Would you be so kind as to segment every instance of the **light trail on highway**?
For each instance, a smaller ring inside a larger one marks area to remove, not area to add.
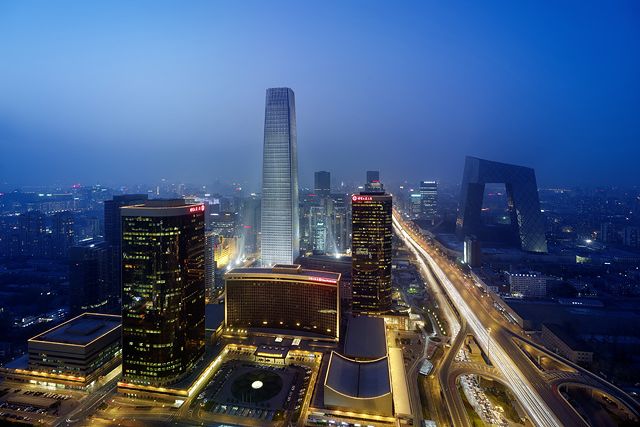
[[[506,379],[512,391],[537,426],[560,427],[562,424],[547,405],[526,380],[524,376],[512,360],[496,340],[491,346],[490,358],[496,367]],[[392,223],[407,244],[423,257],[416,258],[418,262],[426,266],[425,259],[459,313],[466,321],[468,326],[476,337],[484,351],[488,353],[487,344],[490,337],[487,329],[471,309],[458,290],[430,254],[412,238],[410,234],[406,232],[394,214]]]

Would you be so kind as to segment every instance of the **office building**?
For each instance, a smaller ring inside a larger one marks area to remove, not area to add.
[[[329,216],[327,213],[327,207],[325,203],[321,203],[321,206],[312,206],[310,209],[310,216],[311,238],[313,253],[318,254],[322,254],[326,253],[327,247],[327,240]]]
[[[79,246],[72,247],[69,252],[69,287],[71,315],[77,315],[84,312],[106,312],[109,298],[107,286],[109,251],[109,247],[106,242],[95,243],[91,241]]]
[[[636,226],[629,226],[624,228],[623,242],[624,246],[635,248],[640,247],[640,228]]]
[[[121,275],[121,217],[120,208],[124,206],[133,205],[143,203],[149,198],[146,194],[128,194],[114,196],[112,200],[104,200],[104,237],[109,247],[108,272],[106,287],[110,298],[110,305],[120,310],[121,305],[121,292],[122,288]]]
[[[575,363],[586,365],[590,365],[593,361],[593,350],[584,342],[568,331],[560,325],[551,323],[543,323],[541,329],[541,339],[544,345],[550,350],[562,356]]]
[[[489,238],[481,216],[485,184],[490,183],[504,183],[509,201],[511,233],[516,236],[523,251],[537,253],[547,253],[547,242],[545,232],[545,221],[541,212],[535,173],[533,169],[525,167],[490,161],[467,156],[461,188],[460,207],[456,224],[456,233],[461,241],[468,235],[475,235],[482,240]]]
[[[542,298],[546,296],[547,283],[548,279],[547,277],[538,272],[530,271],[531,272],[519,273],[515,273],[507,272],[506,274],[510,288],[510,294],[514,296],[537,298]]]
[[[330,197],[331,191],[330,172],[324,171],[319,171],[314,173],[314,190],[315,194],[322,198]]]
[[[188,204],[181,200],[149,200],[143,204],[121,208],[122,222],[122,263],[123,303],[122,310],[123,332],[123,381],[129,384],[147,385],[156,387],[174,383],[187,375],[204,352],[205,338],[204,312],[205,308],[205,257],[204,204]]]
[[[463,250],[463,262],[471,267],[480,267],[482,263],[482,253],[481,242],[473,236],[467,236],[464,241]]]
[[[215,259],[215,246],[217,237],[212,231],[207,231],[205,234],[205,260],[204,264],[205,268],[205,294],[208,302],[215,295],[215,272],[216,268]]]
[[[384,193],[379,184],[372,192],[364,192],[352,196],[352,269],[353,310],[357,312],[371,312],[378,313],[388,311],[391,307],[391,276],[392,254],[392,196]]]
[[[380,175],[379,171],[367,171],[366,174],[365,191],[369,192],[378,191],[380,190],[380,186],[376,185],[380,183]]]
[[[422,219],[421,211],[422,213],[422,201],[421,197],[422,197],[420,192],[415,190],[410,193],[410,205],[409,210],[413,219]]]
[[[9,363],[0,369],[5,376],[13,380],[51,385],[55,387],[84,389],[101,376],[116,368],[120,362],[121,334],[121,316],[92,313],[83,313],[28,340],[28,359],[21,358]]]
[[[310,336],[334,340],[339,339],[340,319],[340,300],[339,296],[340,274],[326,271],[305,270],[299,265],[276,265],[270,268],[236,268],[225,274],[226,307],[225,312],[225,326],[231,329],[268,330],[287,330],[292,335]]]
[[[266,94],[263,159],[261,228],[261,261],[263,266],[271,266],[275,264],[291,264],[299,254],[299,242],[300,238],[299,225],[297,147],[295,101],[293,90],[287,88],[270,88]]]
[[[50,252],[51,257],[57,259],[66,259],[69,253],[69,249],[74,245],[74,220],[73,213],[69,211],[60,211],[62,212],[57,212],[52,215],[52,223],[50,239],[51,239]]]
[[[438,194],[436,181],[421,181],[419,190],[421,207],[420,212],[420,219],[431,221],[432,225],[435,221],[437,216],[437,204]]]

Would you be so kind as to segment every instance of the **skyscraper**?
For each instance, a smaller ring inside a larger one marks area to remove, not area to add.
[[[324,198],[329,197],[331,193],[330,172],[324,171],[319,171],[314,173],[314,192],[320,197]]]
[[[426,220],[434,222],[437,215],[437,181],[421,181],[420,186],[420,201],[421,205],[420,214],[420,218]]]
[[[277,264],[291,264],[299,254],[299,235],[297,148],[295,101],[293,90],[287,88],[267,88],[265,111],[262,196],[261,229],[262,237],[261,254],[262,266],[270,266]]]
[[[146,194],[128,194],[114,196],[112,200],[104,200],[104,216],[105,240],[108,245],[108,258],[106,284],[106,291],[110,298],[110,305],[120,310],[120,299],[122,286],[121,277],[121,217],[120,208],[124,206],[133,205],[143,203],[149,198]]]
[[[369,192],[373,192],[378,191],[382,188],[379,184],[380,184],[380,175],[379,171],[367,171],[366,176],[365,191]]]
[[[543,253],[548,252],[545,230],[545,220],[541,212],[535,173],[532,168],[496,162],[467,156],[466,159],[460,195],[460,207],[456,224],[456,231],[458,238],[462,240],[468,235],[475,235],[481,240],[490,237],[486,232],[487,228],[483,222],[481,215],[485,185],[489,183],[504,183],[506,190],[511,219],[512,234],[519,238],[521,250],[528,252]]]
[[[358,195],[353,195],[351,199],[352,203],[352,271],[353,311],[358,312],[380,313],[391,309],[391,276],[392,254],[392,196],[384,193],[379,183],[373,192],[362,192]]]
[[[188,373],[204,352],[205,340],[204,312],[205,306],[204,296],[205,292],[204,265],[205,233],[204,204],[188,204],[181,200],[149,200],[143,204],[121,208],[122,222],[122,262],[123,304],[122,308],[123,378],[125,382],[142,385],[161,386],[178,381]]]
[[[92,243],[71,247],[69,251],[69,267],[70,309],[73,316],[86,312],[105,312],[109,297],[106,287],[108,256],[108,246],[106,242]]]

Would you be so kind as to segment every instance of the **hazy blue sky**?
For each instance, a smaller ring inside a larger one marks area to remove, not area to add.
[[[327,169],[338,178],[361,179],[365,169],[379,168],[384,178],[460,180],[464,154],[536,167],[540,184],[608,183],[640,182],[640,2],[541,2],[349,2],[197,2],[127,1],[37,2],[0,1],[0,181],[13,184],[154,182],[162,177],[190,182],[212,182],[215,178],[245,180],[258,187],[260,175],[265,88],[288,85],[296,92],[300,173],[301,183],[310,183],[314,170]]]

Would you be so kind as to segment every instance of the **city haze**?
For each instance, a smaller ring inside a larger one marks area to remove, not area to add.
[[[431,177],[458,183],[466,154],[529,166],[537,170],[540,185],[619,184],[640,181],[635,159],[640,155],[640,92],[639,5],[633,2],[561,4],[548,3],[488,4],[451,8],[435,3],[388,4],[365,2],[337,5],[282,2],[265,4],[140,2],[119,4],[6,2],[0,5],[0,147],[0,180],[5,188],[41,184],[157,182],[161,178],[186,182],[211,182],[220,178],[242,182],[257,191],[260,181],[265,89],[269,87],[288,86],[296,92],[301,186],[310,186],[315,170],[330,169],[336,180],[362,181],[361,170],[380,169],[383,177],[400,176],[412,181]]]

